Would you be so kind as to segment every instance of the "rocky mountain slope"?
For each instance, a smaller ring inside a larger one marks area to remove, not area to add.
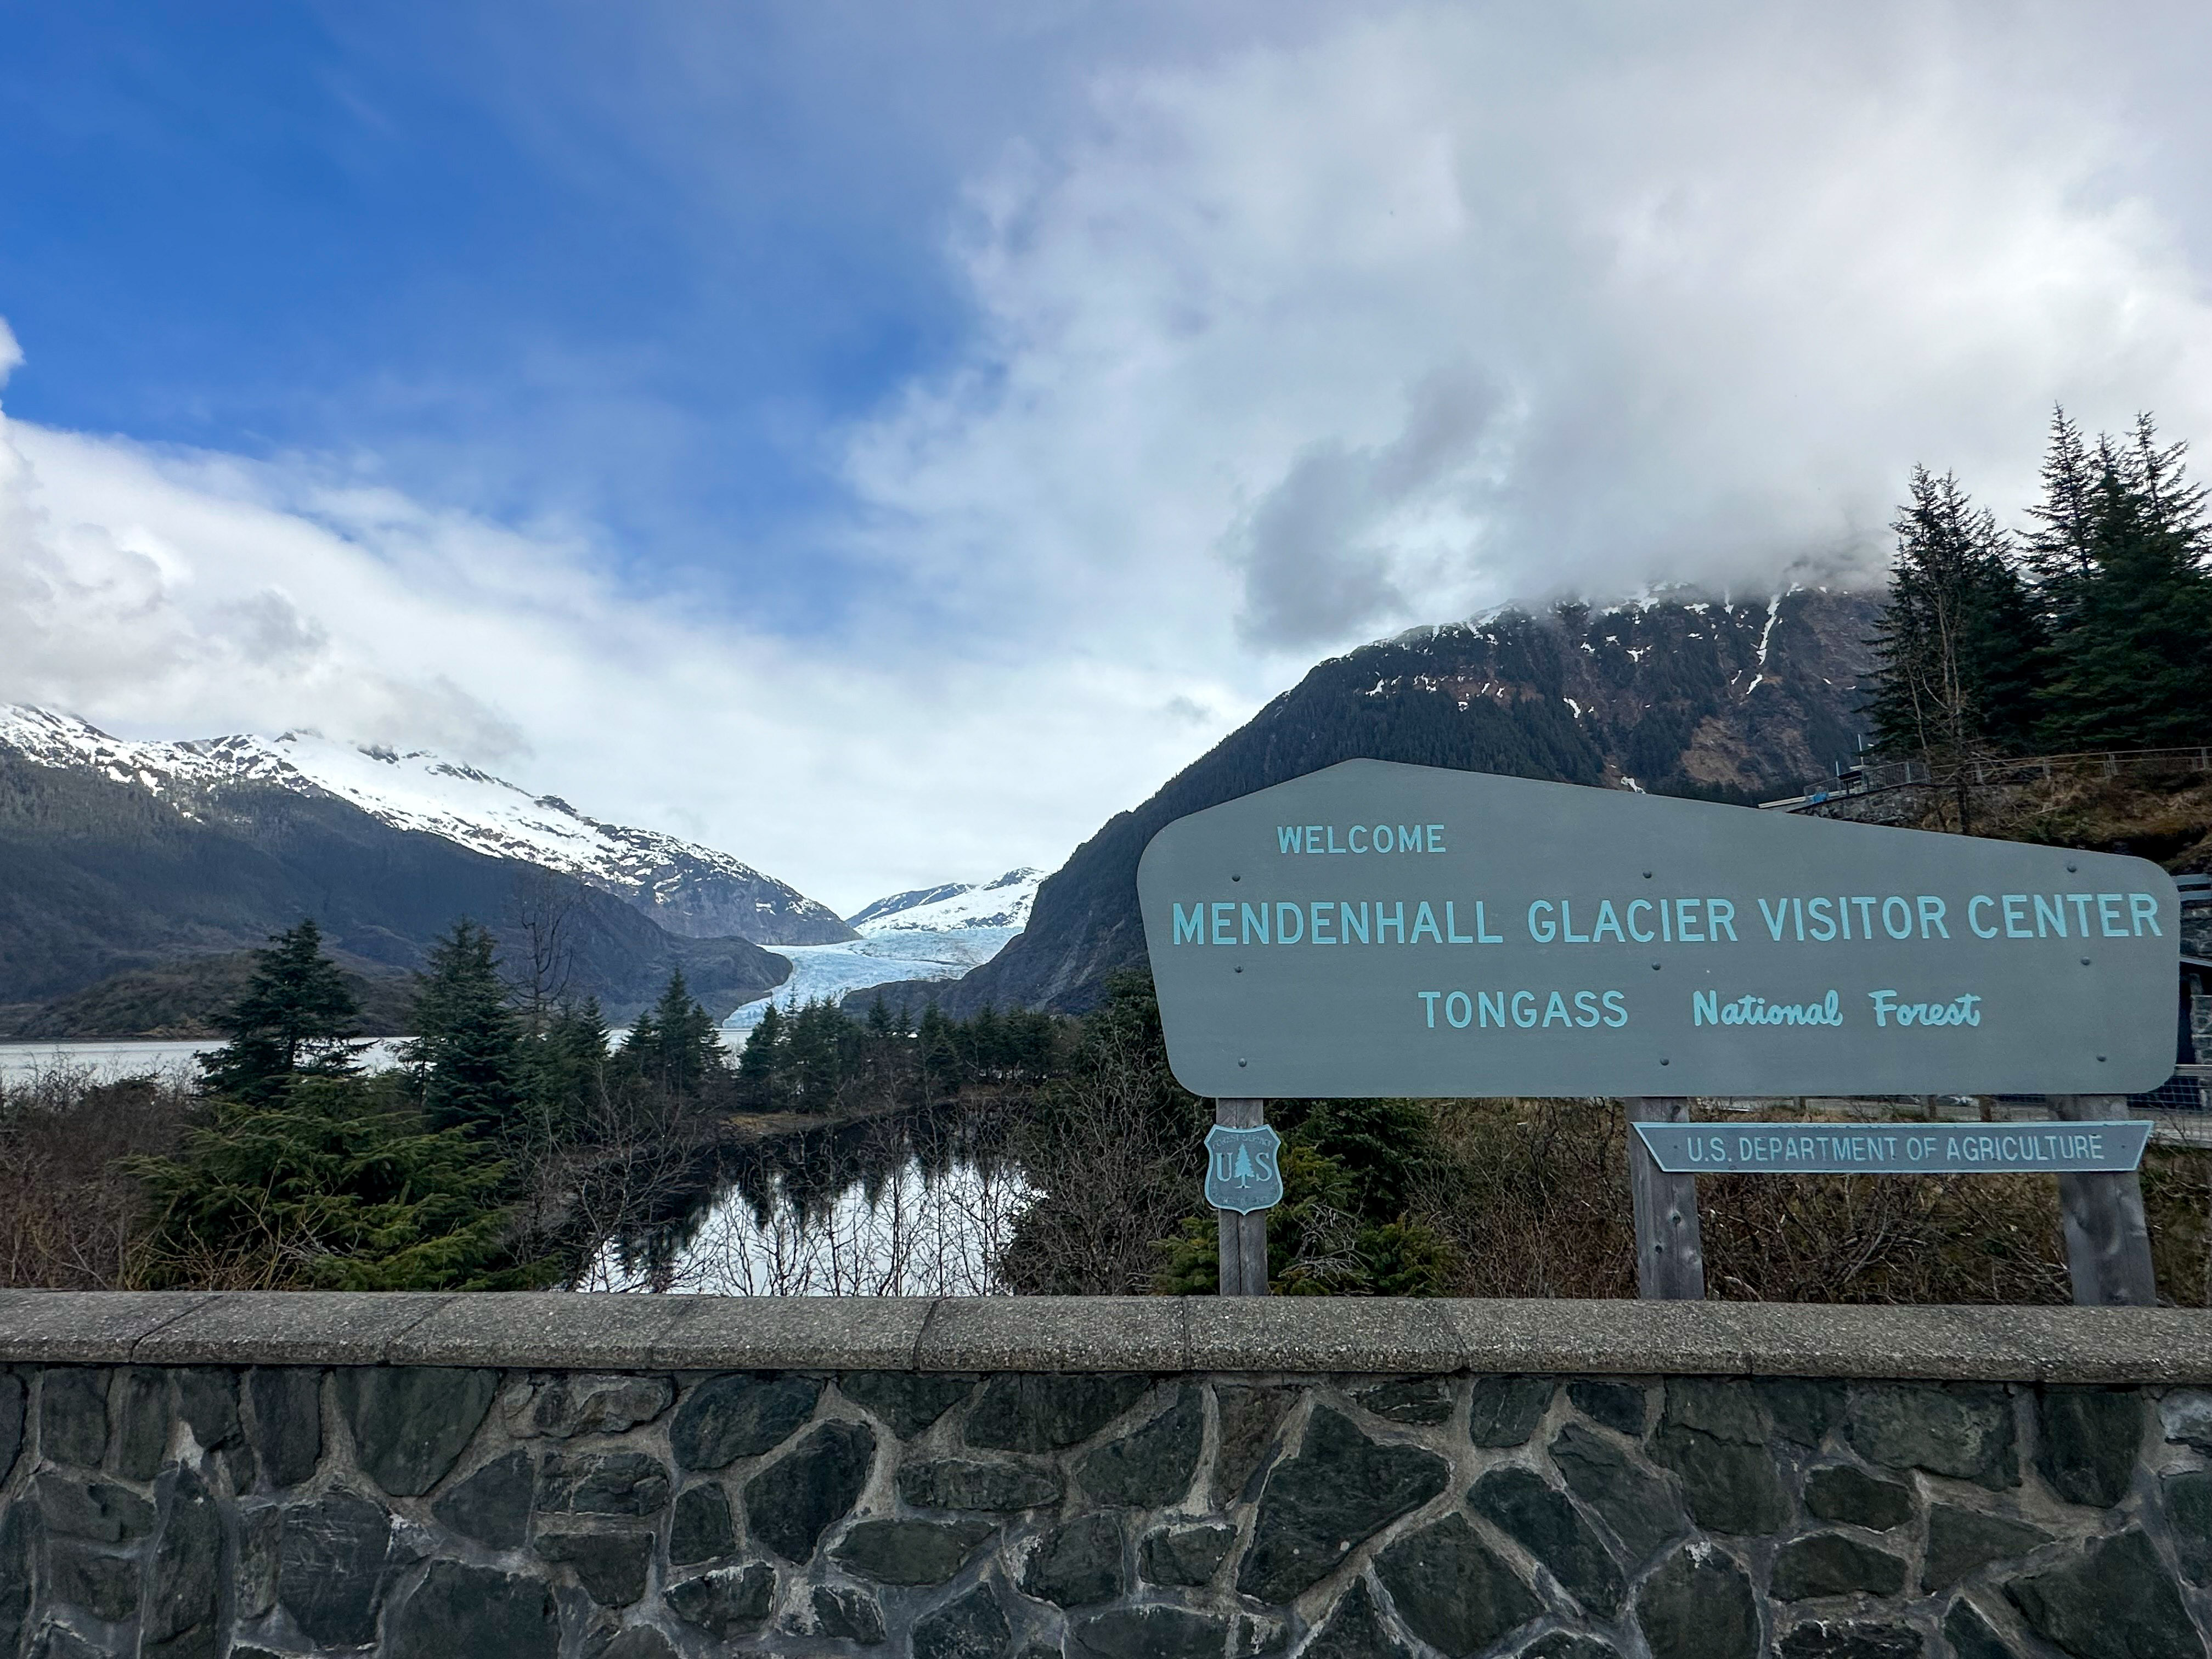
[[[1040,887],[1027,928],[992,960],[954,982],[890,988],[963,1014],[988,1004],[1081,1011],[1098,999],[1109,972],[1145,960],[1135,890],[1136,862],[1151,836],[1173,818],[1350,758],[1364,757],[1741,802],[1792,793],[1855,753],[1859,684],[1881,601],[1873,594],[1802,588],[1750,603],[1675,596],[1596,611],[1575,605],[1539,617],[1512,610],[1468,623],[1419,629],[1321,664],[1141,805],[1109,821]]]
[[[762,944],[820,944],[850,939],[854,933],[830,908],[726,854],[656,831],[609,823],[585,815],[556,795],[535,795],[501,779],[427,752],[356,746],[300,731],[270,738],[243,735],[173,743],[120,740],[70,716],[34,708],[0,704],[0,745],[42,767],[82,769],[148,791],[191,817],[205,798],[245,787],[343,800],[393,829],[432,834],[484,855],[522,861],[568,875],[629,902],[671,933],[699,938],[738,937]]]
[[[446,836],[392,825],[332,793],[248,779],[159,789],[100,768],[33,760],[13,744],[0,744],[0,1032],[34,1021],[33,1007],[135,970],[204,963],[207,973],[226,972],[215,959],[256,945],[307,915],[315,917],[342,961],[389,973],[418,967],[434,938],[467,915],[497,933],[510,971],[528,975],[535,944],[550,988],[599,996],[611,1018],[623,1019],[649,1002],[679,966],[700,999],[719,1015],[765,993],[788,975],[788,963],[744,939],[695,939],[668,933],[628,901],[564,872],[472,850]]]

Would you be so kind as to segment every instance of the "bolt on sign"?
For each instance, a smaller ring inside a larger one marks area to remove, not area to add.
[[[1139,899],[1172,1071],[1192,1092],[1211,1097],[1730,1096],[1936,1093],[2126,1094],[2156,1088],[2172,1072],[2179,902],[2171,878],[2139,859],[1805,817],[1633,793],[1364,760],[1346,763],[1176,820],[1155,835],[1139,865]]]

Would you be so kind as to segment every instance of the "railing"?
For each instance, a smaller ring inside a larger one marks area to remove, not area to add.
[[[2039,756],[1976,758],[1956,766],[1936,768],[1923,760],[1868,761],[1832,780],[1812,785],[1799,795],[1759,803],[1764,809],[1795,811],[1842,798],[1863,796],[1903,787],[1954,788],[1963,781],[1975,787],[2016,786],[2063,777],[2087,776],[2118,777],[2127,772],[2160,770],[2212,771],[2212,744],[2176,748],[2073,752]]]

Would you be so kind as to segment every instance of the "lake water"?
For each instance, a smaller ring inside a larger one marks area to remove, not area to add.
[[[733,1159],[666,1224],[635,1230],[605,1245],[573,1289],[738,1295],[976,1295],[1005,1293],[994,1265],[1035,1194],[988,1130],[951,1114],[918,1113],[808,1134]]]
[[[129,1041],[0,1043],[0,1084],[20,1085],[55,1071],[83,1074],[95,1081],[110,1082],[130,1076],[175,1074],[195,1081],[199,1074],[194,1058],[222,1047],[219,1040],[196,1041]],[[398,1063],[397,1051],[404,1037],[374,1040],[365,1046],[362,1059],[371,1069],[380,1069]]]

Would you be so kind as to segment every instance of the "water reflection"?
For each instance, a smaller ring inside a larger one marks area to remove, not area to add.
[[[744,1295],[975,1295],[1006,1293],[994,1267],[1034,1193],[1004,1149],[1001,1132],[988,1117],[939,1109],[802,1133],[761,1148],[727,1152],[670,1220],[626,1229],[602,1247],[575,1288]]]

